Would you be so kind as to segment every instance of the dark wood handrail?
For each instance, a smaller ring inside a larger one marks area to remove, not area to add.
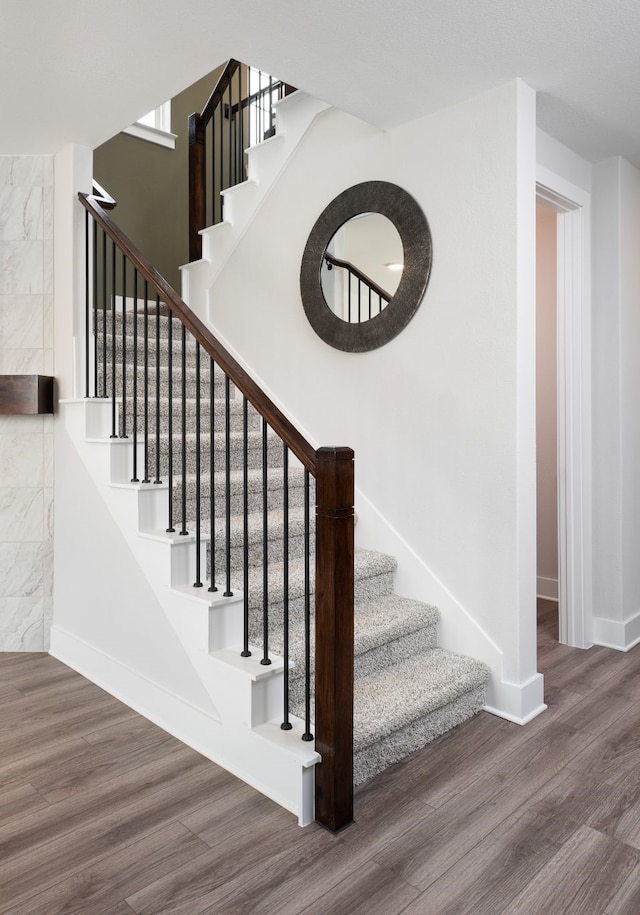
[[[246,398],[256,409],[291,451],[316,479],[316,537],[315,626],[316,634],[315,695],[316,715],[315,744],[323,759],[316,769],[316,820],[335,832],[353,821],[353,716],[354,592],[354,454],[351,448],[313,448],[138,249],[108,216],[99,198],[79,192],[79,199],[86,210],[125,255],[145,280]],[[101,188],[97,187],[103,199],[115,207],[115,201]]]
[[[347,269],[357,277],[362,282],[373,290],[377,295],[388,303],[392,298],[391,294],[386,291],[374,281],[351,263],[337,258],[330,254],[325,252],[324,257],[327,263],[336,266]]]
[[[227,116],[236,114],[250,105],[265,95],[277,92],[280,87],[286,85],[280,80],[275,80],[270,84],[259,89],[255,92],[242,99],[238,102],[225,107],[225,115]]]
[[[95,196],[79,193],[80,201],[106,233],[126,255],[140,273],[156,291],[161,299],[186,327],[209,355],[229,377],[233,383],[262,416],[305,467],[316,476],[316,450],[298,431],[244,369],[222,345],[149,261],[111,219]]]
[[[205,126],[212,117],[217,104],[222,100],[223,93],[227,91],[231,83],[231,79],[242,64],[233,58],[229,59],[200,115]]]

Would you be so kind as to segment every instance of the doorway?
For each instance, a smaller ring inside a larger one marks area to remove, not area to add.
[[[537,203],[543,235],[541,255],[545,261],[547,300],[545,320],[547,339],[541,355],[544,397],[541,443],[546,452],[540,494],[543,505],[539,505],[541,536],[546,537],[538,565],[538,587],[551,593],[557,587],[559,641],[572,646],[586,648],[591,645],[592,586],[591,581],[591,393],[590,250],[589,238],[590,195],[557,176],[538,168]],[[542,533],[555,521],[556,536]],[[554,399],[556,408],[555,422],[549,401]],[[557,480],[555,494],[548,480]],[[555,302],[552,296],[555,279]]]
[[[557,332],[557,209],[539,197],[536,202],[536,486],[538,619],[544,616],[545,630],[557,640],[559,636],[558,487]]]

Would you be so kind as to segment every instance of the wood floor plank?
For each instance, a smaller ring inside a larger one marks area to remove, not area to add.
[[[509,754],[497,758],[490,772],[476,780],[458,796],[436,810],[429,820],[409,830],[390,847],[373,857],[377,863],[395,870],[405,880],[421,890],[425,889],[526,802],[531,793],[546,783],[565,766],[572,757],[593,738],[579,734],[554,723],[550,727],[556,738],[549,744],[542,744],[536,739],[527,741]]]
[[[640,865],[637,865],[631,872],[626,880],[620,889],[611,900],[604,911],[603,915],[630,915],[630,913],[635,913],[640,912]]]
[[[307,915],[334,915],[339,911],[350,915],[400,915],[419,894],[416,889],[398,878],[396,874],[369,862],[347,878],[332,888],[330,894],[323,893],[308,906],[298,911]]]
[[[609,838],[586,826],[581,826],[574,835],[541,870],[517,898],[504,909],[503,915],[549,915],[552,911],[569,915],[604,912],[610,899],[618,893],[633,870],[638,864],[638,853],[624,844]]]
[[[640,708],[638,705],[623,716],[615,717],[612,722],[594,738],[590,745],[580,752],[570,763],[571,768],[602,779],[614,782],[627,773],[635,771],[640,772]]]
[[[441,915],[496,915],[528,885],[538,872],[558,852],[558,845],[551,839],[547,823],[533,823],[512,817],[502,823],[423,892],[405,911],[407,915],[422,915],[426,913]]]
[[[6,910],[7,915],[78,915],[99,915],[115,905],[123,905],[126,897],[157,879],[159,875],[167,872],[202,853],[207,847],[189,831],[178,823],[171,823],[164,827],[78,871],[41,892],[23,897],[23,901]],[[127,902],[127,911],[132,912]]]
[[[356,793],[355,824],[335,836],[314,825],[300,830],[292,816],[178,742],[48,655],[0,654],[0,768],[0,912],[16,915],[64,912],[91,915],[169,915],[225,915],[353,911],[497,915],[503,911],[627,915],[640,912],[640,703],[640,647],[625,654],[606,649],[582,651],[557,644],[557,609],[549,604],[540,608],[540,669],[544,674],[547,711],[523,728],[483,713],[359,788]]]
[[[275,832],[271,839],[255,848],[245,845],[243,849],[233,844],[228,851],[225,842],[212,850],[212,858],[202,857],[141,893],[126,899],[134,910],[141,915],[163,912],[184,915],[197,915],[202,912],[230,912],[241,911],[287,915],[296,913],[343,880],[353,875],[371,859],[372,853],[389,843],[414,823],[431,814],[431,810],[414,802],[387,786],[377,790],[369,785],[359,792],[358,815],[356,823],[335,836],[315,825],[301,830],[297,826],[281,825],[281,812],[270,819]],[[248,855],[250,866],[242,866]]]
[[[108,783],[24,817],[19,829],[10,823],[0,827],[0,858],[3,862],[0,878],[0,894],[19,896],[31,888],[35,868],[42,884],[47,885],[97,860],[103,855],[146,835],[175,818],[177,812],[186,812],[197,807],[217,791],[225,791],[231,777],[188,748],[184,747],[154,762]]]
[[[5,823],[13,817],[23,817],[30,812],[49,806],[48,802],[34,786],[26,781],[4,789],[0,794],[0,822]]]

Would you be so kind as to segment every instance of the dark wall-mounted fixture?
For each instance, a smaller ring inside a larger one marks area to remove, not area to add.
[[[314,330],[329,345],[347,352],[366,352],[386,344],[404,329],[415,313],[424,295],[430,276],[432,260],[432,239],[427,219],[415,199],[405,190],[394,184],[382,181],[369,181],[354,186],[344,191],[328,205],[312,228],[303,254],[300,279],[302,301],[305,312]],[[386,217],[393,225],[399,234],[404,254],[401,278],[397,289],[387,304],[370,317],[360,319],[360,308],[356,319],[337,313],[338,309],[329,305],[321,284],[321,274],[327,251],[339,229],[354,218],[376,213]]]
[[[50,376],[32,375],[0,375],[0,414],[19,415],[17,414],[30,415],[41,414],[54,412],[54,378]]]

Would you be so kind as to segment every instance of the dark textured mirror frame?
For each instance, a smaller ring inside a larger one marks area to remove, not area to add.
[[[399,334],[413,317],[424,295],[430,276],[432,261],[432,240],[427,220],[419,205],[409,193],[395,184],[382,181],[369,181],[354,186],[344,191],[327,206],[311,230],[303,255],[300,278],[302,300],[306,315],[315,332],[327,343],[335,348],[352,353],[369,351],[382,346]],[[402,276],[396,292],[387,306],[381,313],[363,323],[349,323],[338,317],[328,306],[321,288],[320,273],[325,252],[333,236],[343,224],[353,217],[365,213],[380,213],[392,222],[400,235],[404,251],[404,266]]]

